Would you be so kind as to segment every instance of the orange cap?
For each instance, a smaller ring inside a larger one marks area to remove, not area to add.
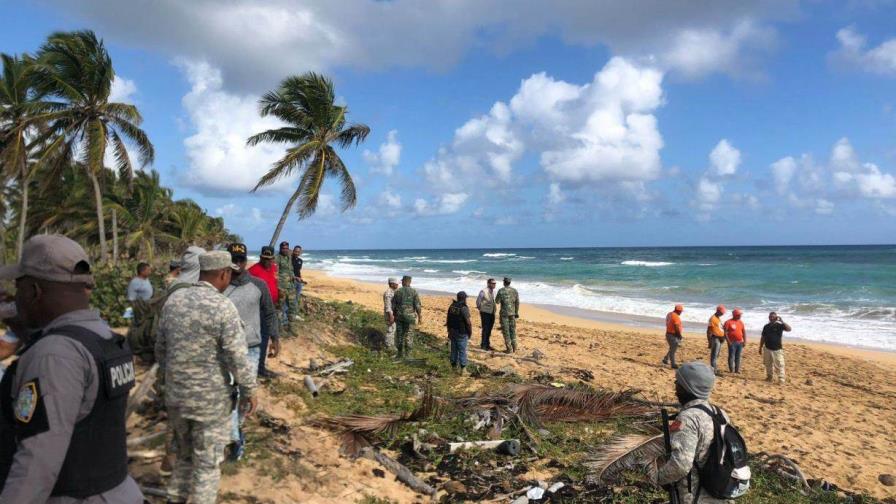
[[[734,315],[732,316],[736,318],[742,315],[742,311],[739,309],[734,309],[732,314]]]
[[[684,310],[684,308],[682,304],[676,304],[673,311],[680,312]]]
[[[721,305],[718,305],[716,310],[717,312],[722,314],[726,313],[726,308],[724,305],[720,304]]]

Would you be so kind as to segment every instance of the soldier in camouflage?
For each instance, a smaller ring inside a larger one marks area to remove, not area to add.
[[[516,331],[516,321],[519,317],[519,299],[518,292],[510,286],[512,278],[506,277],[503,280],[504,287],[499,290],[496,296],[495,302],[500,305],[500,316],[502,333],[505,341],[506,353],[514,353],[518,350]]]
[[[279,253],[276,258],[277,274],[277,282],[279,293],[279,300],[281,311],[281,327],[289,328],[290,319],[295,320],[299,320],[299,316],[296,287],[296,278],[293,271],[291,250],[288,242],[284,241],[280,243]]]
[[[392,298],[392,311],[394,315],[396,326],[396,346],[398,358],[406,358],[409,354],[412,344],[415,325],[421,323],[422,309],[417,291],[410,287],[412,278],[405,275],[402,279],[402,287],[396,290]]]
[[[694,495],[700,487],[699,474],[695,467],[701,467],[705,464],[714,435],[714,428],[712,416],[695,406],[710,406],[708,400],[714,385],[715,377],[713,369],[702,362],[697,361],[684,364],[676,371],[676,395],[682,408],[675,421],[671,422],[669,428],[671,436],[671,457],[658,469],[657,478],[658,484],[678,492],[680,503],[719,504],[729,502],[728,500],[717,499],[701,491],[698,500],[694,501]]]
[[[168,487],[168,503],[212,504],[216,502],[220,478],[219,464],[223,461],[225,446],[229,440],[232,399],[231,376],[236,381],[241,399],[240,409],[248,416],[253,413],[257,405],[255,397],[256,370],[249,364],[244,330],[238,311],[230,300],[221,294],[230,282],[233,267],[230,254],[224,251],[214,251],[200,255],[200,276],[198,282],[171,294],[161,313],[156,344],[156,357],[159,364],[159,379],[163,387],[170,428],[174,434],[177,460]]]

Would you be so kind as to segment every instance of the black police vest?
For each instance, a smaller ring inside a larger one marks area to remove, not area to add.
[[[125,339],[117,336],[110,340],[82,327],[73,325],[53,329],[50,334],[70,338],[82,344],[93,357],[99,376],[96,400],[89,414],[75,424],[69,447],[51,495],[82,499],[108,491],[121,484],[128,475],[126,412],[128,395],[135,382],[135,373],[132,353]],[[22,433],[22,426],[15,417],[12,384],[19,359],[8,368],[0,384],[0,486],[4,488]],[[43,336],[39,336],[22,351],[23,356]]]
[[[453,303],[448,309],[447,325],[449,329],[454,331],[459,334],[467,334],[468,331],[465,318],[462,309],[465,304]]]

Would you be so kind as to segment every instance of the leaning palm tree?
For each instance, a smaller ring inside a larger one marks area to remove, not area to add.
[[[47,152],[56,158],[56,166],[65,167],[74,159],[80,160],[85,168],[93,188],[101,259],[106,260],[108,253],[106,240],[102,191],[99,178],[103,171],[107,147],[111,148],[119,176],[126,181],[132,180],[134,169],[123,139],[127,138],[136,146],[141,167],[151,164],[154,158],[154,148],[145,132],[140,127],[142,117],[135,105],[108,102],[114,75],[111,59],[102,41],[91,31],[53,33],[41,47],[33,64],[38,91],[54,97],[60,101],[50,103],[51,110],[38,118],[48,122]]]
[[[351,175],[334,147],[347,148],[353,144],[357,145],[364,141],[371,129],[363,124],[347,124],[348,107],[335,104],[334,82],[324,76],[311,72],[299,76],[292,76],[285,79],[276,90],[266,94],[259,100],[261,116],[274,116],[287,124],[283,127],[264,131],[249,138],[247,144],[251,147],[263,142],[283,143],[289,145],[284,156],[274,164],[270,170],[260,178],[252,192],[269,185],[282,178],[299,174],[299,185],[289,198],[270,242],[273,247],[281,232],[292,206],[298,203],[297,210],[300,219],[308,217],[316,211],[323,182],[328,176],[336,177],[341,182],[343,211],[355,206],[357,198],[356,191]]]
[[[41,110],[40,96],[34,92],[29,74],[31,66],[30,58],[4,54],[0,54],[2,62],[2,75],[0,75],[0,176],[0,180],[15,180],[18,187],[20,204],[18,209],[19,219],[16,247],[16,257],[20,260],[25,234],[25,228],[28,215],[29,199],[29,182],[34,168],[29,156],[34,146],[34,129],[31,121]]]

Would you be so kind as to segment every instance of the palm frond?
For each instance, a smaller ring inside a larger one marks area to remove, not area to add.
[[[110,121],[123,135],[131,140],[138,149],[141,166],[146,166],[154,163],[154,148],[146,133],[134,123],[111,116]]]
[[[559,388],[538,384],[511,385],[507,394],[511,403],[518,406],[521,418],[533,425],[539,425],[544,421],[560,421],[567,422],[590,421],[622,417],[643,417],[655,415],[655,409],[633,400],[636,390],[627,390],[620,392],[579,388]]]
[[[329,162],[328,171],[337,177],[341,184],[341,191],[342,211],[345,211],[355,206],[357,202],[357,192],[351,175],[341,159],[336,152],[332,148],[328,148],[329,152]]]
[[[657,459],[665,454],[663,435],[648,435],[631,434],[618,436],[597,448],[586,460],[584,464],[590,471],[592,476],[599,482],[605,484],[611,484],[623,473],[629,471],[645,471],[651,474],[655,474]]]
[[[297,211],[301,220],[315,213],[320,195],[320,191],[326,174],[326,151],[319,151],[316,156],[309,164],[300,180],[299,189],[300,196],[297,202]]]
[[[336,139],[341,148],[346,148],[353,145],[351,144],[358,145],[366,139],[370,132],[369,126],[362,124],[354,124],[339,132]]]

